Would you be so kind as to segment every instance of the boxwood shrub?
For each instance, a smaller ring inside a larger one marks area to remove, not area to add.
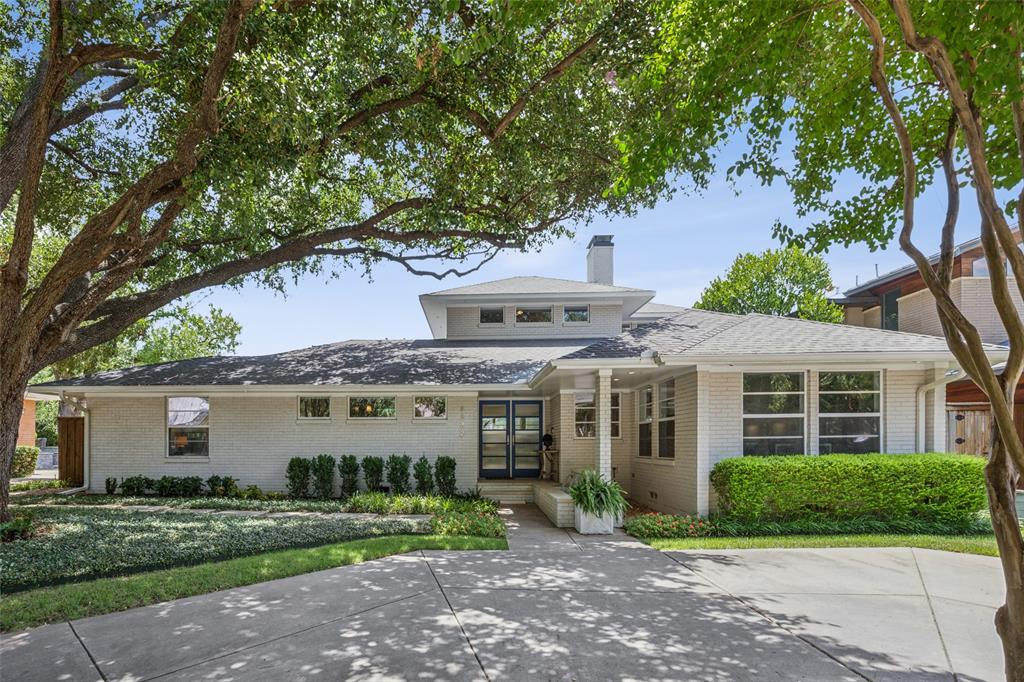
[[[31,476],[34,472],[39,454],[39,448],[31,446],[17,446],[15,450],[14,456],[11,467],[11,477],[22,477]]]
[[[741,520],[778,521],[838,519],[913,519],[938,523],[971,526],[985,505],[984,460],[973,456],[933,453],[900,455],[841,455],[742,457],[723,460],[713,468],[711,479],[722,515]]]

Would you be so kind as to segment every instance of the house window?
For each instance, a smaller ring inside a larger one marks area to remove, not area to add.
[[[566,323],[590,323],[590,309],[588,305],[582,305],[580,306],[564,306],[563,311],[563,321]]]
[[[675,387],[674,380],[669,380],[658,384],[658,455],[662,458],[675,458],[675,424],[674,420],[675,412]]]
[[[194,396],[176,396],[167,398],[168,457],[209,457],[209,404],[207,398]]]
[[[743,455],[804,454],[805,412],[805,393],[804,374],[800,372],[786,373],[744,373],[742,378],[743,430]]]
[[[899,331],[899,309],[898,300],[900,297],[900,289],[894,289],[884,293],[882,299],[881,322],[881,328],[886,330]]]
[[[652,429],[653,407],[653,387],[649,386],[640,390],[639,399],[638,450],[639,457],[652,457]]]
[[[395,397],[349,397],[349,418],[356,419],[370,419],[392,418],[396,417]]]
[[[819,452],[823,454],[834,453],[855,454],[879,452],[881,448],[881,372],[862,372],[821,372],[819,376]]]
[[[621,438],[621,422],[620,399],[620,393],[613,393],[611,396],[611,438]]]
[[[414,396],[414,419],[447,419],[446,400],[446,396]]]
[[[990,272],[987,259],[983,257],[974,261],[972,265],[972,275],[976,277],[990,277]]]
[[[480,324],[491,324],[500,325],[504,324],[504,308],[500,306],[494,307],[481,307],[479,310],[479,320]]]
[[[596,435],[596,410],[595,397],[593,393],[575,394],[575,436],[578,438],[594,438]]]
[[[310,397],[300,396],[298,399],[298,418],[311,420],[326,419],[330,418],[330,397]]]
[[[549,305],[544,307],[516,307],[516,324],[549,324],[553,322],[552,309]]]

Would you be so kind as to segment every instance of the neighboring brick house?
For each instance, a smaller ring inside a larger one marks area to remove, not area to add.
[[[937,336],[943,336],[934,299],[914,265],[909,265],[872,279],[845,292],[845,297],[835,300],[844,307],[846,324]],[[979,332],[983,342],[1002,345],[1007,344],[1007,335],[992,298],[989,278],[990,272],[980,239],[975,239],[956,246],[950,290],[951,297]],[[947,385],[947,434],[945,450],[977,454],[988,454],[989,419],[987,398],[971,380],[964,377]],[[1019,314],[1024,315],[1024,303],[1016,286],[1010,285],[1010,291]],[[1019,411],[1018,427],[1024,436],[1024,412]],[[930,262],[938,264],[938,255],[933,255]]]
[[[579,469],[596,469],[620,482],[637,501],[658,511],[707,513],[714,504],[708,476],[715,463],[727,457],[778,453],[873,452],[905,453],[939,448],[945,432],[941,379],[954,363],[943,339],[761,315],[732,315],[650,303],[656,292],[614,285],[611,237],[592,239],[587,258],[588,281],[521,276],[421,295],[420,299],[433,339],[347,341],[265,356],[205,358],[118,370],[37,386],[33,390],[63,395],[86,405],[86,485],[101,491],[105,477],[221,474],[267,489],[284,489],[287,459],[318,454],[449,456],[456,458],[458,485],[502,499],[534,500],[558,525],[572,525],[571,503],[560,487]],[[543,434],[553,436],[554,448],[542,452]],[[992,346],[993,362],[1005,359],[1001,348]]]
[[[26,397],[23,402],[23,409],[19,424],[19,428],[17,442],[18,446],[36,446],[36,403],[35,399]]]

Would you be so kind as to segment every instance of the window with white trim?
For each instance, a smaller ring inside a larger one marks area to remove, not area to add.
[[[383,397],[372,396],[368,397],[349,397],[349,419],[381,419],[394,418],[396,414],[396,402],[395,397]]]
[[[675,384],[673,378],[658,384],[658,457],[663,458],[675,458]]]
[[[620,393],[612,393],[611,398],[611,437],[616,439],[621,437],[621,426]]]
[[[553,323],[552,306],[539,306],[525,307],[516,307],[515,318],[516,324],[549,324]]]
[[[425,420],[436,419],[447,419],[447,407],[446,396],[415,396],[413,400],[414,404],[414,419],[421,419]]]
[[[330,398],[318,396],[300,396],[298,399],[298,419],[303,420],[323,420],[330,419],[331,415],[330,410]]]
[[[881,448],[881,374],[877,371],[860,371],[856,372],[820,372],[819,377],[819,453],[824,454],[834,453],[855,454],[879,452]]]
[[[801,454],[805,453],[805,375],[801,372],[744,373],[742,378],[743,428],[743,454],[750,456]]]
[[[563,307],[563,322],[571,324],[585,324],[590,322],[590,309],[589,305],[567,305]]]
[[[574,395],[575,415],[575,425],[574,432],[576,438],[596,438],[596,410],[595,395],[592,393],[579,393]]]
[[[504,324],[504,306],[493,306],[491,307],[480,307],[479,312],[479,320],[480,324],[488,324],[500,325]]]
[[[209,403],[207,398],[196,396],[173,396],[167,398],[166,405],[168,437],[168,449],[167,453],[169,457],[209,457]]]
[[[638,456],[643,457],[652,457],[652,424],[654,404],[654,390],[652,386],[643,387],[639,392],[638,407],[639,413],[638,436]]]

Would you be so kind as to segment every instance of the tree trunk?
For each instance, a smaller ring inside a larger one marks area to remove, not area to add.
[[[1024,682],[1024,547],[1015,504],[1015,488],[1016,476],[1010,461],[999,429],[993,420],[992,449],[985,473],[991,520],[998,546],[1006,590],[1005,602],[997,610],[995,618],[996,629],[1002,642],[1006,680],[1016,682]]]
[[[19,380],[6,377],[0,380],[0,522],[11,520],[8,507],[10,475],[18,436],[20,419],[22,414],[24,393],[27,387],[28,377],[23,375]]]

